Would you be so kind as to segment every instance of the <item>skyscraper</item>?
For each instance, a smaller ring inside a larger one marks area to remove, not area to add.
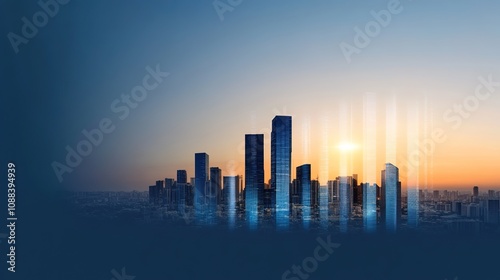
[[[369,183],[363,183],[361,185],[363,189],[362,196],[363,194],[363,211],[364,227],[367,232],[374,232],[376,229],[377,214],[376,205],[376,197],[377,185],[375,184],[370,185]]]
[[[319,206],[319,211],[320,225],[323,230],[326,230],[328,227],[329,204],[328,200],[329,198],[328,191],[328,187],[326,186],[320,186],[319,189],[319,196],[318,200]]]
[[[288,229],[289,225],[289,205],[290,197],[289,190],[291,179],[291,165],[292,143],[292,120],[291,116],[276,116],[272,121],[271,144],[271,188],[275,191],[276,215],[276,224],[278,229]]]
[[[211,203],[216,204],[221,203],[222,201],[222,194],[221,196],[222,188],[222,172],[220,168],[218,167],[210,167],[210,186],[208,190],[207,196],[208,196]]]
[[[500,222],[499,215],[500,217],[500,208],[499,199],[489,199],[487,200],[486,201],[486,214],[485,221],[490,224],[499,224]]]
[[[240,176],[223,176],[223,183],[224,189],[223,187],[224,197],[223,201],[227,212],[228,218],[228,224],[230,229],[233,229],[235,227],[236,215],[236,210],[238,199],[238,193],[240,180]]]
[[[171,208],[172,207],[178,202],[178,200],[175,181],[173,178],[165,178],[164,183],[165,185],[162,196],[163,204],[166,205]],[[157,181],[157,186],[158,186],[160,181]],[[160,184],[163,185],[163,183]]]
[[[304,228],[308,229],[309,227],[311,216],[311,164],[304,164],[296,168],[296,177],[300,200],[302,211],[302,219]]]
[[[384,209],[384,215],[382,218],[385,224],[386,230],[393,232],[397,230],[398,223],[400,219],[400,215],[401,211],[400,207],[401,203],[401,185],[399,181],[399,169],[391,163],[386,163],[386,167],[385,171],[382,171],[382,186]]]
[[[352,210],[352,186],[351,188],[352,180],[352,176],[342,176],[337,178],[339,186],[339,214],[340,230],[343,232],[347,232],[348,222],[350,218]]]
[[[245,137],[245,207],[248,225],[252,229],[256,229],[258,221],[258,210],[259,192],[262,196],[264,185],[264,134],[247,134]]]
[[[187,171],[185,170],[177,170],[177,183],[180,183],[187,184]]]
[[[209,155],[205,153],[195,153],[195,171],[194,202],[194,206],[196,222],[201,223],[205,220],[206,216],[203,214],[206,214],[205,208],[206,204],[205,197],[205,187],[209,179]]]

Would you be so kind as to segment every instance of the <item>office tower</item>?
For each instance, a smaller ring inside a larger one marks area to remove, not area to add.
[[[318,200],[319,206],[319,211],[320,227],[324,230],[328,229],[329,215],[329,200],[328,202],[329,196],[328,192],[329,188],[326,186],[319,186],[319,196]]]
[[[250,229],[256,229],[258,222],[258,211],[259,193],[263,193],[264,181],[264,134],[247,134],[245,137],[245,206],[247,221]]]
[[[363,194],[364,188],[363,184],[355,184],[357,185],[353,185],[353,205],[363,205],[363,199],[364,195]]]
[[[155,185],[156,187],[156,199],[155,197],[156,203],[160,206],[162,206],[164,203],[164,194],[165,196],[164,182],[161,180],[157,180]]]
[[[289,225],[289,187],[291,180],[291,165],[292,143],[292,120],[291,116],[276,116],[272,121],[271,144],[271,187],[275,192],[276,221],[278,229],[288,229]]]
[[[382,205],[384,209],[383,212],[384,214],[382,218],[385,224],[386,230],[391,232],[396,231],[400,219],[401,209],[401,184],[399,181],[399,169],[391,163],[386,163],[386,169],[382,173]]]
[[[163,204],[169,206],[167,207],[172,207],[178,202],[178,198],[176,195],[175,180],[171,178],[166,178],[164,179],[165,189],[164,187],[162,198],[163,196]],[[158,185],[160,181],[157,181],[157,185]]]
[[[474,186],[473,189],[473,195],[474,197],[478,197],[479,195],[479,190],[478,186]]]
[[[500,222],[499,216],[500,214],[500,207],[499,200],[497,199],[488,199],[486,202],[485,221],[490,224],[499,224]]]
[[[177,183],[180,183],[187,184],[187,171],[185,170],[177,170]]]
[[[185,186],[185,191],[186,205],[191,206],[195,205],[194,204],[194,187],[191,183],[187,183]],[[194,179],[193,180],[194,182]]]
[[[351,197],[352,192],[351,187],[352,177],[348,176],[343,176],[341,177],[337,177],[337,181],[339,182],[339,213],[340,229],[343,233],[347,231],[348,222],[350,218],[352,211],[352,195]]]
[[[195,187],[195,183],[196,181],[195,177],[191,177],[190,179],[190,183],[192,187]]]
[[[311,164],[304,164],[296,168],[296,174],[297,188],[299,191],[300,202],[302,210],[302,219],[304,228],[308,230],[309,226],[311,217]]]
[[[210,199],[211,203],[215,203],[218,204],[222,203],[223,198],[222,195],[222,172],[220,168],[218,167],[210,167],[210,183],[209,194],[206,195],[210,197]]]
[[[367,232],[373,232],[376,230],[377,214],[377,210],[376,205],[377,199],[376,195],[378,186],[375,184],[370,185],[369,183],[364,183],[359,185],[363,188],[362,194],[363,196],[362,202],[363,200],[363,211],[364,227]]]
[[[224,189],[223,187],[224,197],[223,201],[228,217],[228,224],[230,229],[234,229],[236,220],[236,214],[238,199],[238,192],[240,181],[240,176],[223,176],[223,183]]]
[[[329,199],[329,202],[338,201],[338,187],[335,180],[329,180],[327,183]]]
[[[205,220],[207,212],[206,206],[205,195],[205,188],[209,179],[209,155],[205,153],[195,153],[195,174],[194,197],[194,202],[195,218],[197,223],[203,223]]]
[[[311,183],[311,207],[312,209],[316,209],[318,207],[319,203],[319,189],[320,185],[318,180],[312,180]]]
[[[162,193],[162,189],[163,185],[161,183],[161,187],[157,180],[157,184],[152,186],[149,186],[149,200],[150,204],[152,204],[159,207],[161,198]]]

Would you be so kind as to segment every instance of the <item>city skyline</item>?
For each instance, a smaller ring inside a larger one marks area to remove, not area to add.
[[[333,171],[329,171],[328,174],[335,174],[330,176],[326,179],[320,180],[321,185],[326,185],[327,182],[338,176],[343,176],[339,174],[343,169],[346,177],[349,174],[356,174],[359,176],[363,174],[363,171],[379,170],[374,174],[376,174],[385,167],[388,162],[383,163],[379,168],[380,162],[384,161],[383,159],[392,157],[388,154],[396,152],[386,148],[386,152],[384,156],[376,149],[383,144],[387,145],[391,141],[387,140],[388,141],[378,141],[377,147],[369,146],[367,150],[363,152],[363,145],[353,141],[351,142],[343,142],[333,148],[339,151],[337,161],[345,161],[336,164],[334,159],[330,164],[336,166],[341,170],[336,173]],[[269,147],[264,149],[266,155],[263,160],[264,164],[264,176],[266,184],[271,184],[272,171],[271,166],[272,161],[268,157],[268,150],[272,150],[272,145],[271,141],[272,137],[272,130],[266,138],[266,134],[260,134],[262,137],[263,145],[269,145]],[[226,162],[226,168],[222,167],[222,168],[217,167],[221,173],[221,175],[228,176],[241,176],[245,179],[244,163],[242,167],[237,161],[230,161]],[[314,178],[319,178],[319,174],[322,167],[313,164],[309,162],[304,162],[300,164],[295,164],[294,158],[296,154],[300,154],[305,149],[299,149],[299,152],[296,151],[290,159],[292,163],[288,168],[291,175],[289,178],[295,178],[296,174],[295,171],[298,166],[306,164],[312,165],[311,170],[311,176]],[[419,173],[420,183],[417,188],[428,189],[466,189],[470,188],[470,185],[461,186],[461,187],[446,186],[433,188],[430,184],[424,184],[425,180],[422,180],[424,176],[428,176],[420,163],[416,168],[420,170]],[[171,174],[182,170],[188,178],[196,178],[195,172],[190,173],[193,176],[189,176],[189,170],[195,171],[196,164],[195,161],[192,168],[187,167],[182,169],[171,170],[165,174]],[[361,177],[363,182],[382,184],[382,175],[380,176],[367,175],[366,178]],[[373,156],[378,158],[378,162],[370,161],[366,161],[366,156],[364,152],[369,156],[374,154],[379,156]],[[403,156],[398,158],[401,160],[395,162],[402,163],[401,158],[404,158],[403,166],[408,167],[412,167],[411,163]],[[500,189],[500,184],[490,186],[482,186],[485,188],[496,189]],[[406,191],[407,189],[407,184],[406,180],[402,182],[402,189]],[[213,166],[217,166],[220,161],[210,166],[206,166],[209,170]],[[353,162],[366,163],[361,165],[353,166]],[[209,153],[199,152],[198,154],[206,154],[208,162]],[[419,149],[420,157],[425,157],[423,152]],[[415,174],[413,174],[409,180],[415,180]],[[173,178],[174,176],[167,175],[163,178]],[[350,165],[349,167],[345,164],[346,158]],[[294,128],[290,130],[290,135],[293,135]],[[386,134],[386,128],[382,131]],[[372,141],[368,141],[368,145],[370,145]],[[353,159],[356,154],[357,160]],[[401,173],[406,173],[404,169]],[[292,118],[291,116],[282,116]],[[289,125],[293,126],[291,121]],[[304,143],[304,141],[299,141],[300,143]],[[476,182],[472,185],[478,185]],[[374,182],[373,178],[377,178]],[[397,135],[393,138],[398,138]],[[419,182],[418,177],[416,182]],[[293,139],[290,144],[292,145]],[[429,183],[432,180],[428,180]],[[139,191],[141,188],[137,188]],[[275,116],[275,118],[280,116]],[[397,157],[392,158],[397,159]]]

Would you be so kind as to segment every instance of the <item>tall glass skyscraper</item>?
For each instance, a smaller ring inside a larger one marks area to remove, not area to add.
[[[195,183],[194,202],[195,218],[197,223],[204,223],[206,219],[206,213],[205,190],[206,186],[209,181],[209,155],[205,153],[195,153]]]
[[[329,196],[328,192],[329,188],[326,186],[320,186],[319,189],[319,211],[320,225],[321,229],[326,230],[328,229],[329,216],[329,200],[328,202]]]
[[[302,211],[302,219],[304,228],[308,230],[309,226],[311,217],[311,164],[304,164],[296,168],[296,177],[299,193],[300,200]]]
[[[207,191],[207,197],[208,197],[211,204],[217,204],[221,202],[222,179],[222,172],[220,168],[218,167],[210,167],[210,187]]]
[[[363,212],[364,228],[366,232],[373,232],[376,230],[377,216],[376,201],[376,197],[377,185],[375,184],[370,185],[369,183],[363,183]]]
[[[289,191],[291,179],[291,164],[292,142],[292,120],[291,116],[276,116],[272,121],[271,144],[271,187],[275,192],[276,222],[277,229],[285,230],[289,228],[289,217],[290,205],[289,207],[290,196]]]
[[[344,176],[336,178],[339,182],[339,212],[340,232],[347,232],[348,227],[348,223],[351,215],[352,209],[352,205],[351,201],[352,201],[351,191],[352,187],[351,182],[352,184],[352,177],[348,176]]]
[[[227,211],[228,219],[228,225],[230,229],[234,229],[236,221],[236,210],[237,204],[238,198],[237,200],[239,186],[240,178],[239,176],[223,176],[224,205]]]
[[[258,209],[259,193],[263,193],[264,183],[264,134],[247,134],[245,137],[245,206],[247,221],[250,229],[256,229],[258,224]]]
[[[384,194],[384,200],[385,216],[383,217],[385,225],[387,231],[396,231],[400,217],[400,210],[401,196],[400,198],[401,189],[400,191],[401,186],[399,180],[399,169],[391,163],[386,163],[386,169],[382,173],[383,178],[382,181],[382,190]]]

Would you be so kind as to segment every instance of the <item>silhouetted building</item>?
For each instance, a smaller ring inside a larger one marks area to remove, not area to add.
[[[252,229],[256,229],[258,221],[258,214],[259,192],[262,196],[264,185],[264,134],[247,134],[245,137],[245,207],[248,225]]]
[[[329,202],[338,201],[338,185],[335,180],[330,180],[327,182],[328,194]]]
[[[499,218],[500,212],[500,207],[499,200],[497,199],[488,199],[486,202],[486,206],[485,221],[490,224],[499,224],[500,222]]]
[[[319,191],[320,185],[318,180],[312,180],[311,183],[311,207],[313,208],[317,208],[319,204]]]
[[[205,153],[195,153],[195,178],[194,195],[194,199],[195,217],[197,222],[200,223],[206,218],[207,210],[205,207],[207,204],[206,198],[206,194],[205,190],[209,182],[209,155]]]
[[[311,185],[311,164],[304,164],[296,168],[296,177],[297,188],[299,192],[301,208],[302,208],[302,216],[303,224],[304,228],[309,228],[309,225],[311,217],[311,192],[312,194]]]
[[[165,178],[164,181],[165,187],[162,194],[163,205],[167,205],[168,207],[172,207],[176,204],[178,200],[177,193],[175,187],[175,180],[171,178]],[[157,181],[156,185],[162,184],[163,186],[163,182],[159,181]]]
[[[149,186],[149,199],[150,203],[155,205],[158,206],[160,205],[162,201],[163,189],[163,181],[160,180],[155,182],[157,183],[153,186]]]
[[[218,204],[222,203],[223,198],[222,195],[222,172],[220,168],[218,167],[210,167],[210,183],[209,194],[206,195],[210,197],[211,203],[218,203]]]
[[[474,197],[478,197],[479,195],[479,190],[478,186],[474,186],[473,189],[473,195]]]
[[[185,184],[189,183],[187,181],[187,171],[185,170],[177,170],[177,183]]]
[[[278,229],[287,229],[289,226],[289,214],[290,208],[289,204],[290,198],[289,189],[291,181],[291,166],[292,144],[292,120],[291,116],[276,116],[272,121],[271,144],[271,188],[275,190],[276,220]]]

